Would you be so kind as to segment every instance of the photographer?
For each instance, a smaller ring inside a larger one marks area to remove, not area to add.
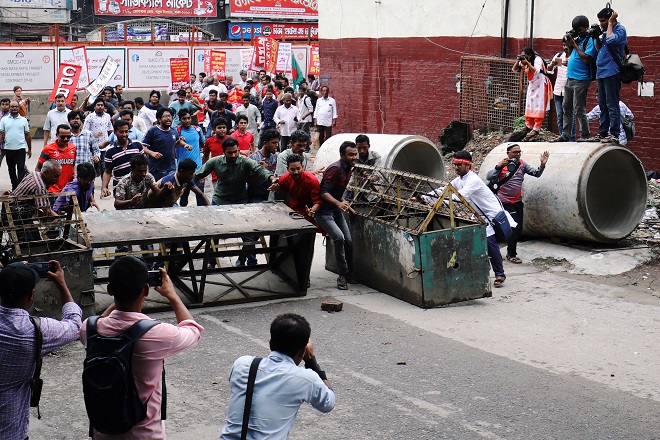
[[[592,59],[597,53],[593,38],[589,34],[589,21],[587,17],[581,15],[575,17],[572,22],[572,29],[563,37],[563,41],[571,50],[567,68],[567,80],[564,88],[563,111],[563,128],[560,136],[551,142],[566,142],[570,141],[574,119],[577,118],[580,130],[581,139],[589,140],[590,136],[589,127],[586,115],[587,94],[592,80],[596,77],[592,69]]]
[[[534,168],[521,159],[521,147],[517,144],[512,144],[507,147],[507,156],[495,166],[495,168],[487,173],[487,180],[490,182],[496,182],[495,185],[488,185],[492,188],[495,186],[496,194],[505,209],[517,223],[507,244],[507,252],[506,259],[515,264],[521,264],[522,260],[517,257],[517,244],[523,225],[523,215],[524,205],[522,201],[522,185],[526,174],[539,178],[544,170],[550,154],[546,151],[541,155],[539,168]]]
[[[37,361],[36,350],[37,324],[32,320],[28,311],[34,302],[35,298],[34,290],[40,276],[31,264],[16,262],[0,270],[0,351],[1,355],[0,360],[0,439],[26,439],[28,435],[31,386]],[[82,310],[73,300],[65,282],[63,270],[56,260],[49,261],[56,270],[44,272],[59,290],[62,303],[62,320],[40,317],[39,324],[42,340],[41,357],[77,339],[81,324]]]
[[[526,135],[522,141],[531,141],[538,137],[544,118],[546,112],[549,108],[549,100],[552,95],[552,87],[542,58],[535,53],[532,48],[526,46],[511,69],[515,72],[523,71],[527,74],[528,86],[526,95],[525,118],[525,123],[526,127],[523,131]]]
[[[624,49],[627,42],[626,28],[617,21],[618,13],[607,7],[600,11],[597,15],[603,34],[595,41],[598,54],[596,62],[597,68],[596,78],[598,82],[598,104],[602,110],[600,118],[599,135],[599,140],[604,143],[618,143],[620,131],[620,118],[619,99],[621,82],[619,65],[624,54]]]
[[[299,315],[289,313],[276,316],[270,327],[270,354],[264,359],[247,356],[239,357],[234,363],[229,378],[230,398],[226,424],[221,431],[220,440],[239,440],[244,429],[248,439],[285,439],[292,428],[299,409],[303,402],[308,402],[316,409],[324,413],[330,412],[335,407],[335,396],[324,372],[316,361],[313,344],[310,340],[311,328],[306,319]],[[247,426],[243,426],[246,397],[250,373],[255,362],[259,367],[253,379],[254,383],[252,403],[248,408],[249,413]],[[306,368],[298,367],[302,360]]]

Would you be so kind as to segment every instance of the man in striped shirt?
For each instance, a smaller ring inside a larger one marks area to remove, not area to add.
[[[117,141],[115,145],[107,150],[105,157],[105,170],[103,174],[101,197],[109,196],[112,194],[108,188],[111,176],[113,179],[113,187],[117,186],[119,180],[130,173],[130,161],[132,157],[139,154],[143,154],[143,149],[142,144],[138,141],[129,141],[129,123],[121,118],[114,125]]]
[[[79,110],[72,110],[67,116],[71,130],[71,138],[70,142],[76,146],[76,151],[75,166],[84,163],[94,164],[99,162],[100,158],[100,152],[97,144],[91,132],[88,130],[82,128],[83,122],[83,113]]]

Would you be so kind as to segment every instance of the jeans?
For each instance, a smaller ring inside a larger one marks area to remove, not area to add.
[[[26,150],[22,148],[17,150],[4,149],[5,153],[9,175],[12,187],[12,190],[16,188],[26,175],[25,170]]]
[[[564,96],[554,95],[554,99],[557,116],[557,124],[560,137],[563,135],[563,114],[564,116],[563,107]],[[576,131],[576,122],[574,117],[573,121],[571,134],[570,139],[571,141],[575,141]]]
[[[504,275],[503,263],[500,249],[496,239],[495,233],[487,238],[488,254],[491,266],[496,276],[500,276]]]
[[[188,206],[188,202],[189,196],[191,191],[186,188],[182,193],[179,202],[180,206]],[[204,190],[205,182],[200,182],[194,179],[193,182],[200,190],[203,194]],[[202,196],[196,195],[197,206],[205,206],[205,200]]]
[[[584,81],[568,79],[565,86],[563,105],[563,132],[568,133],[575,117],[579,124],[581,138],[589,138],[590,134],[588,122],[586,115],[586,107],[587,95],[591,81]],[[563,137],[569,138],[567,135]]]
[[[318,223],[327,233],[334,242],[334,249],[336,262],[339,270],[339,274],[345,276],[353,271],[353,250],[351,234],[343,212],[337,208],[333,208],[331,212],[325,212],[321,214],[317,214],[316,218]]]
[[[509,257],[513,257],[517,256],[517,245],[518,239],[522,231],[523,225],[523,221],[524,205],[522,201],[518,201],[513,204],[504,203],[503,206],[506,211],[510,213],[513,219],[517,222],[517,226],[513,228],[511,237],[508,241],[507,248],[507,254]]]
[[[176,171],[176,168],[175,168],[168,171],[163,172],[159,171],[150,171],[156,183],[164,177]]]
[[[606,137],[608,133],[618,139],[620,132],[620,109],[619,105],[620,85],[620,74],[596,80],[598,81],[598,101],[601,111],[599,133],[600,137]]]

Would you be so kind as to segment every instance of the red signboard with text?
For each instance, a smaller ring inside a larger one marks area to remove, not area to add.
[[[63,63],[60,63],[58,75],[55,81],[54,87],[49,97],[49,102],[55,102],[55,96],[61,93],[65,95],[66,99],[66,103],[70,105],[73,99],[73,96],[76,92],[79,79],[82,70],[81,66]]]
[[[179,90],[184,88],[190,85],[189,60],[188,58],[170,58],[170,67],[172,90]]]
[[[210,69],[209,71],[211,76],[217,75],[221,81],[225,80],[226,72],[226,52],[222,51],[214,50],[210,50]]]
[[[317,0],[261,0],[257,1],[247,0],[230,0],[230,17],[237,17],[266,18],[294,19],[303,19],[318,20],[318,5]]]
[[[310,51],[310,62],[308,72],[308,74],[314,75],[318,77],[320,73],[320,66],[319,45],[312,45]]]
[[[216,2],[208,0],[94,0],[94,11],[96,16],[138,16],[161,17],[217,17]]]
[[[271,38],[261,37],[254,38],[254,52],[252,62],[251,70],[258,70],[263,69],[271,73],[275,72],[275,68],[277,63],[277,56],[279,44],[278,42]]]

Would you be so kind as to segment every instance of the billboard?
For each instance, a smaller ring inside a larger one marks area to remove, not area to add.
[[[295,0],[261,0],[257,2],[241,0],[230,0],[229,7],[231,17],[267,18],[290,19],[299,19],[318,20],[318,4],[316,0],[305,1]]]
[[[126,86],[130,88],[146,88],[171,87],[170,68],[170,58],[189,58],[189,48],[185,47],[177,48],[155,48],[127,48],[128,80]]]
[[[74,10],[78,8],[77,4],[77,0],[0,0],[0,8],[5,8],[46,9],[63,9]]]
[[[86,50],[89,77],[89,81],[85,82],[79,82],[78,87],[81,88],[86,86],[99,75],[107,57],[109,56],[117,62],[119,66],[108,84],[112,86],[118,85],[126,85],[126,49],[122,48],[108,47],[101,48],[89,47]],[[71,48],[59,48],[59,59],[61,63],[78,64]]]
[[[94,0],[94,11],[96,16],[148,16],[153,18],[158,17],[217,17],[216,2],[207,0],[98,0]]]
[[[308,40],[306,39],[318,40],[318,24],[294,23],[260,23],[256,22],[242,23],[230,22],[228,25],[228,35],[231,40],[251,40],[253,31],[255,37],[271,37],[280,40]]]
[[[22,23],[39,24],[43,23],[54,24],[66,24],[70,22],[71,15],[71,11],[67,9],[19,8],[2,8],[0,16],[0,23]]]
[[[51,91],[54,85],[55,71],[55,49],[0,49],[0,92],[12,92],[14,86],[19,85],[27,92],[32,91]]]

